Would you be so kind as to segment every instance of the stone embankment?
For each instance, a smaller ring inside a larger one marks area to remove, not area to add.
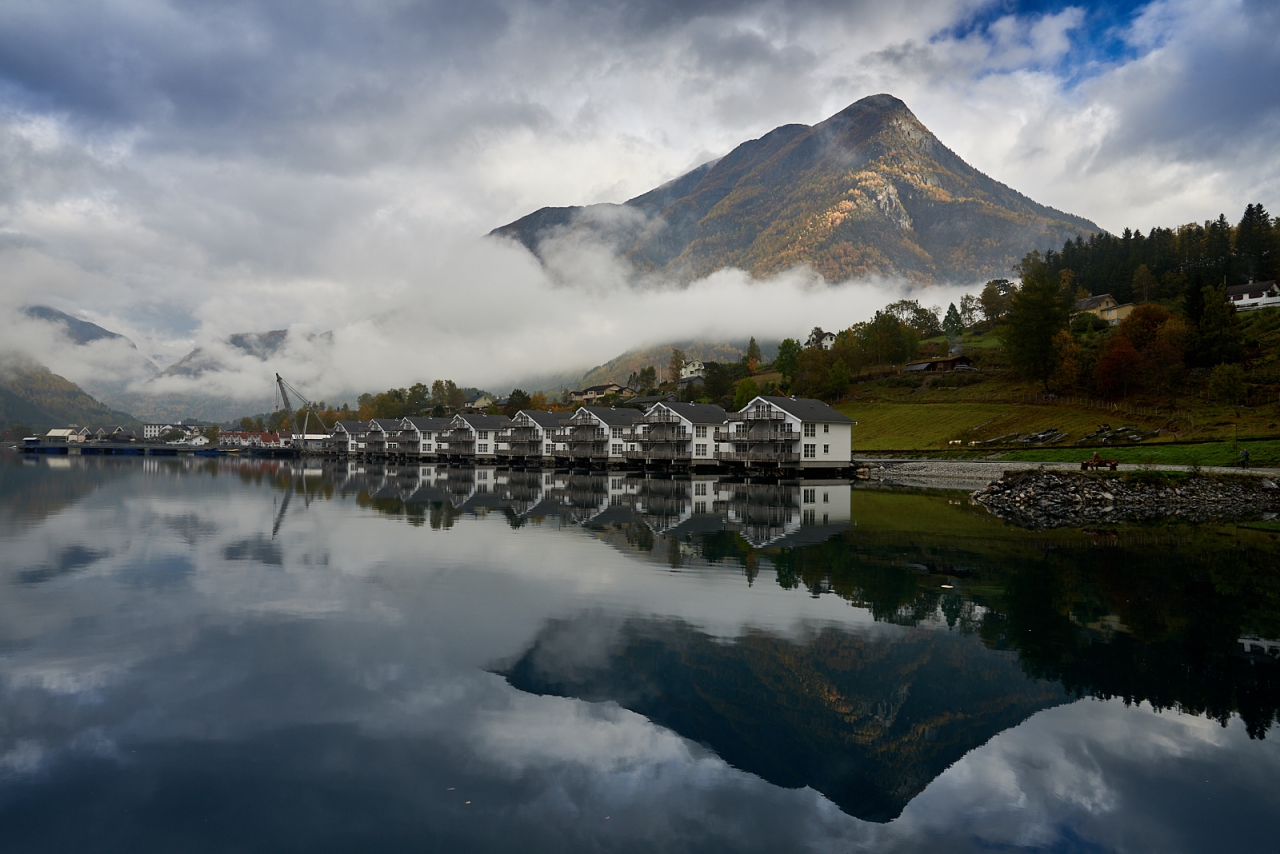
[[[1197,523],[1273,520],[1280,511],[1280,489],[1268,478],[1244,476],[1202,475],[1169,476],[1143,472],[1099,475],[1049,471],[1007,472],[1004,477],[972,493],[973,499],[1001,518],[1019,526],[1034,529],[1095,526],[1125,522],[1158,522],[1176,520]]]

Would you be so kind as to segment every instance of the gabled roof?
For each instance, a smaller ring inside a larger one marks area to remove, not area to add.
[[[647,408],[657,403],[675,402],[676,396],[671,393],[664,394],[633,397],[619,404],[619,405],[632,408]]]
[[[1252,293],[1264,292],[1268,290],[1276,287],[1277,283],[1274,279],[1269,281],[1257,282],[1241,285],[1229,287],[1227,290],[1227,296],[1244,295]]]
[[[762,396],[755,398],[744,407],[743,412],[752,406],[755,400],[762,400],[803,421],[811,421],[841,423],[852,423],[852,419],[834,409],[825,403],[816,399],[784,397],[780,396]]]
[[[623,387],[616,383],[607,383],[605,384],[590,386],[581,390],[582,393],[591,392],[598,392],[596,393],[607,391],[608,389],[615,388],[621,389]]]
[[[662,407],[669,410],[691,422],[699,424],[723,424],[727,418],[727,413],[722,407],[713,404],[685,403],[663,401],[656,404],[653,408]]]
[[[385,431],[398,430],[401,428],[401,419],[372,419],[370,424],[375,424]]]
[[[362,433],[366,431],[367,425],[365,422],[352,420],[339,420],[334,427],[335,431],[339,428],[348,433]]]
[[[453,418],[445,417],[428,417],[410,416],[403,419],[403,421],[408,423],[413,427],[420,431],[430,431],[434,432],[446,429],[451,422]]]
[[[1075,302],[1074,311],[1086,311],[1101,307],[1108,300],[1114,302],[1118,302],[1110,293],[1088,297]]]
[[[631,426],[641,421],[642,414],[639,410],[630,408],[620,408],[589,406],[580,407],[579,411],[587,411],[608,426]]]
[[[521,410],[517,415],[523,414],[529,418],[541,427],[545,428],[552,427],[557,427],[567,422],[570,417],[569,413],[559,412],[553,412],[533,410]]]
[[[475,414],[459,414],[455,419],[460,419],[469,425],[473,430],[498,430],[510,426],[510,419],[505,416],[499,415]]]

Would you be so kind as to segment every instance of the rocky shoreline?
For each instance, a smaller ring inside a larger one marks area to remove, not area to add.
[[[1276,518],[1280,508],[1280,489],[1268,478],[1246,476],[1189,474],[1181,476],[1143,472],[1093,474],[1052,471],[1014,471],[972,493],[972,498],[997,516],[1013,524],[1030,529],[1095,526],[1125,522],[1151,523],[1175,520],[1194,523],[1260,521]]]

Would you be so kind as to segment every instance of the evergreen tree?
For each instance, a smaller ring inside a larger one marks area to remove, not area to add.
[[[1068,325],[1070,289],[1063,287],[1062,280],[1052,276],[1045,264],[1037,264],[1024,271],[1022,286],[1011,298],[1005,324],[1001,329],[1001,336],[1007,356],[1012,366],[1027,378],[1041,383],[1046,387],[1055,367],[1054,337]]]
[[[746,353],[746,359],[749,364],[754,365],[759,364],[762,358],[760,347],[757,343],[755,338],[751,336]]]
[[[1236,231],[1235,253],[1238,273],[1245,281],[1264,281],[1276,278],[1276,236],[1270,216],[1261,203],[1248,205]]]
[[[960,336],[963,331],[964,325],[959,312],[953,302],[949,306],[943,321],[943,329],[949,338],[956,338]]]
[[[671,382],[679,382],[682,370],[686,363],[686,358],[684,352],[677,348],[673,348],[669,362],[669,378]]]
[[[1240,362],[1243,358],[1243,347],[1238,327],[1236,308],[1228,301],[1225,288],[1220,285],[1203,287],[1202,292],[1204,307],[1199,325],[1198,348],[1199,361],[1205,366]]]
[[[796,339],[787,338],[780,343],[777,356],[774,363],[775,367],[788,382],[792,381],[796,375],[799,363],[799,357],[803,348]]]

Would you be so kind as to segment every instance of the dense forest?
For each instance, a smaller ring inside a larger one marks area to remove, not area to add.
[[[1188,321],[1198,323],[1201,306],[1200,295],[1204,287],[1272,280],[1280,273],[1280,223],[1273,219],[1262,204],[1248,204],[1239,223],[1233,227],[1224,215],[1201,223],[1191,223],[1174,228],[1153,227],[1148,234],[1126,228],[1120,236],[1102,233],[1067,241],[1061,250],[1044,253],[1043,263],[1056,280],[1064,270],[1071,272],[1074,285],[1093,295],[1109,293],[1120,302],[1170,302],[1181,299]]]

